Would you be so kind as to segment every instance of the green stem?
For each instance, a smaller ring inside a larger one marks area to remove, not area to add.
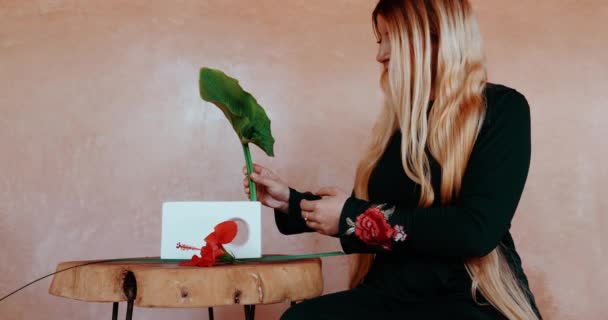
[[[251,158],[250,150],[247,142],[243,146],[245,157],[249,182],[250,198],[251,201],[257,201],[257,198],[255,184],[250,177],[251,174],[253,170],[253,166]]]

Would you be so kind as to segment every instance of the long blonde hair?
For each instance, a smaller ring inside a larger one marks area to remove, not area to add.
[[[369,200],[367,191],[370,175],[395,131],[400,129],[403,137],[401,144],[402,165],[407,176],[420,186],[421,192],[418,207],[431,207],[436,197],[431,184],[429,160],[425,152],[426,148],[442,167],[440,199],[443,206],[452,203],[459,194],[464,173],[474,144],[485,116],[485,104],[483,92],[487,79],[480,33],[470,3],[466,0],[380,0],[373,14],[374,27],[378,37],[378,15],[382,16],[387,22],[391,53],[388,70],[381,76],[381,84],[385,93],[385,105],[372,131],[370,146],[358,165],[355,182],[355,196]],[[471,294],[476,302],[478,291],[493,306],[511,320],[538,319],[524,291],[498,248],[485,256],[466,259],[465,266],[472,280]],[[351,288],[357,285],[367,273],[373,261],[373,255],[357,255],[350,284]],[[426,114],[434,87],[434,100],[430,113]],[[432,49],[436,47],[436,57]]]

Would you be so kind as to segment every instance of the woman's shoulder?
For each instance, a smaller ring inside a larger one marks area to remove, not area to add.
[[[487,83],[484,89],[484,93],[486,108],[485,124],[490,125],[497,122],[521,122],[525,123],[529,122],[530,114],[530,108],[527,99],[522,93],[515,89],[501,84],[491,83]]]

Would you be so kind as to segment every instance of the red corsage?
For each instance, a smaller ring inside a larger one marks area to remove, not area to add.
[[[179,263],[180,266],[190,266],[209,267],[214,265],[217,261],[230,262],[235,261],[235,257],[224,249],[223,244],[228,244],[234,239],[237,233],[237,224],[233,221],[225,221],[215,226],[213,232],[211,233],[204,239],[206,243],[201,249],[180,243],[176,244],[176,248],[183,250],[200,250],[201,257],[193,255],[190,261],[184,261]]]
[[[370,207],[356,218],[356,222],[354,222],[349,218],[346,219],[349,228],[346,232],[346,235],[350,235],[354,233],[364,244],[379,246],[386,250],[392,250],[392,241],[399,242],[404,241],[407,236],[402,225],[391,226],[388,221],[394,211],[394,207],[385,210],[385,204],[381,205]]]

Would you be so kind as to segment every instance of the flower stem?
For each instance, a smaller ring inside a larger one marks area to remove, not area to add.
[[[252,163],[250,151],[248,143],[244,143],[243,146],[245,157],[247,169],[247,174],[249,182],[250,198],[251,201],[257,201],[257,198],[255,184],[250,177],[251,174],[253,170],[253,165]]]
[[[226,250],[222,244],[221,247],[221,248],[224,253],[222,256],[218,257],[218,260],[222,262],[235,263],[237,262],[237,260],[234,255],[234,254]]]

